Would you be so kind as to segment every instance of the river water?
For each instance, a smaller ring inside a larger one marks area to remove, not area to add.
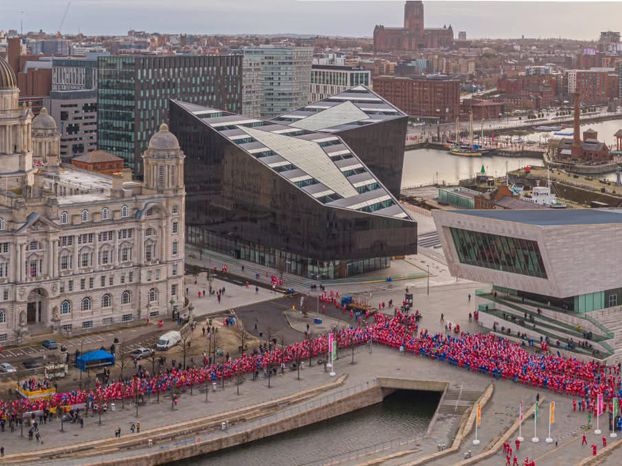
[[[400,439],[411,439],[422,436],[426,431],[439,401],[440,394],[429,392],[399,391],[386,397],[382,403],[299,429],[212,454],[175,463],[187,466],[203,466],[207,465],[230,466],[295,466],[307,466],[324,464],[342,455],[356,454],[357,450],[364,454],[365,449],[374,445],[380,446],[387,442]]]
[[[405,152],[402,183],[402,189],[429,185],[437,183],[455,185],[462,179],[472,178],[476,173],[481,173],[482,163],[487,174],[493,176],[503,176],[507,172],[529,165],[539,166],[543,165],[542,160],[533,158],[481,157],[463,157],[451,155],[446,151],[434,149],[418,149]],[[587,123],[581,126],[581,131],[591,128],[598,132],[598,139],[615,148],[615,139],[613,135],[616,131],[622,128],[622,120],[612,120],[598,123]],[[526,140],[544,142],[547,137],[551,137],[553,133],[535,132],[521,137]],[[615,180],[615,174],[600,176],[608,179]],[[518,136],[514,136],[514,140],[517,140]]]

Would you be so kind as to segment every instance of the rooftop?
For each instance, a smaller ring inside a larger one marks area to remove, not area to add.
[[[123,159],[108,152],[100,150],[95,150],[78,157],[75,157],[73,160],[86,163],[91,163],[114,162],[123,161]]]
[[[403,112],[383,98],[365,86],[359,85],[343,92],[311,104],[275,118],[274,123],[315,131],[336,132],[406,116]]]
[[[542,226],[569,225],[622,224],[622,209],[530,209],[528,210],[467,210],[451,211],[459,214],[468,215],[496,220]]]
[[[177,101],[173,102],[192,115],[212,131],[217,132],[248,155],[316,201],[329,207],[342,208],[396,218],[411,219],[396,200],[340,137],[327,131],[318,131],[322,126],[356,119],[371,120],[369,116],[355,104],[346,100],[328,105],[319,112],[309,112],[313,117],[297,119],[302,125],[289,125],[289,121],[266,121]],[[361,88],[366,95],[369,91],[365,88]],[[398,112],[391,107],[393,114]]]

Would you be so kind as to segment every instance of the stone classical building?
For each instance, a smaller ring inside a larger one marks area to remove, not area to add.
[[[33,334],[51,332],[72,332],[168,314],[183,301],[185,188],[184,183],[184,156],[175,137],[164,124],[152,138],[143,156],[145,171],[144,182],[132,181],[130,171],[110,176],[75,169],[59,163],[60,140],[53,118],[44,111],[34,119],[30,108],[18,106],[19,93],[13,71],[0,57],[0,342],[4,344],[18,342]]]

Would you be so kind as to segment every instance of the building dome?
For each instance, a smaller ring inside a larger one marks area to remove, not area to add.
[[[14,73],[11,67],[6,60],[2,57],[0,57],[0,90],[13,89],[17,87],[17,81]]]
[[[34,118],[32,122],[32,130],[52,130],[56,131],[57,125],[53,117],[49,115],[47,108],[43,107],[40,111],[39,115]]]
[[[178,140],[169,130],[168,125],[164,123],[162,123],[159,130],[156,134],[152,136],[149,142],[149,149],[156,150],[177,150],[180,148]]]

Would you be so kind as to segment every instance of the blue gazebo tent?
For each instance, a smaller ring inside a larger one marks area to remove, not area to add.
[[[99,350],[93,351],[82,354],[77,358],[76,365],[81,371],[85,371],[91,369],[105,366],[114,365],[115,361],[115,357],[110,353],[104,350]]]

